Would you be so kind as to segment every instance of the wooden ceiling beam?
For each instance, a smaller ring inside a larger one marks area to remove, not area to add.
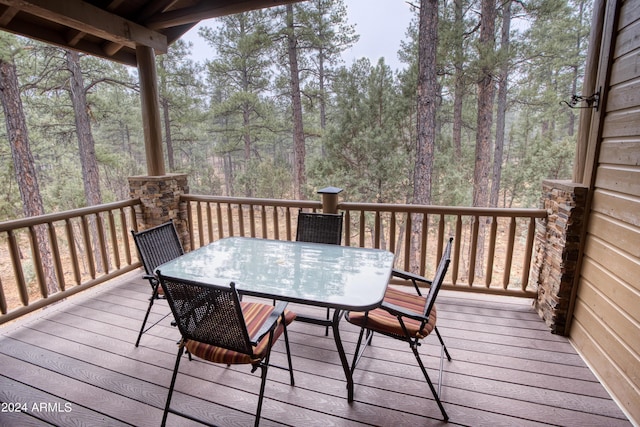
[[[159,30],[177,26],[196,23],[202,20],[243,12],[299,2],[304,0],[250,0],[240,1],[225,0],[216,2],[204,1],[193,7],[179,9],[157,14],[144,22],[149,29]]]
[[[164,35],[80,0],[0,0],[0,4],[4,4],[10,8],[17,8],[22,12],[29,14],[64,25],[85,33],[94,35],[102,38],[134,49],[137,45],[148,46],[159,52],[167,52],[167,40]]]

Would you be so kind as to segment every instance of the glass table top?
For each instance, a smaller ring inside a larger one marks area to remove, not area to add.
[[[160,266],[158,270],[165,276],[196,281],[206,284],[224,285],[233,282],[241,293],[315,305],[354,310],[364,310],[376,307],[382,301],[392,270],[394,256],[390,251],[321,244],[238,237],[229,237],[211,243]]]

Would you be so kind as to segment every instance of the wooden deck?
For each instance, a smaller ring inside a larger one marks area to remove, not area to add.
[[[142,337],[140,348],[133,347],[151,288],[136,271],[119,280],[113,281],[0,329],[0,426],[56,425],[61,426],[159,426],[176,353],[177,330],[166,319]],[[566,339],[550,334],[527,300],[442,292],[439,298],[438,323],[453,360],[446,362],[441,396],[450,417],[449,425],[494,426],[560,425],[565,426],[630,426],[629,422]],[[344,376],[331,335],[325,338],[323,327],[294,322],[289,329],[296,385],[288,386],[288,373],[275,368],[269,371],[261,425],[326,426],[376,425],[381,426],[408,426],[445,425],[410,352],[397,342],[377,335],[355,374],[355,403],[347,404]],[[259,385],[259,375],[242,366],[229,368],[186,359],[182,362],[173,402],[221,426],[252,426]],[[433,381],[437,382],[439,348],[436,337],[429,337],[421,348]],[[358,331],[344,321],[340,327],[347,352],[352,355]],[[274,363],[284,364],[283,344],[279,342],[272,357]],[[169,426],[194,425],[186,420],[170,415]],[[169,311],[166,303],[155,304],[153,317]],[[27,409],[24,413],[9,412],[13,403]],[[293,307],[298,311],[310,311],[309,307]]]

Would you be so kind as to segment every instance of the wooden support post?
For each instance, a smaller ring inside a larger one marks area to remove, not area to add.
[[[165,175],[164,157],[162,147],[162,131],[159,107],[157,76],[155,61],[155,54],[152,48],[145,46],[138,45],[136,49],[140,87],[141,108],[142,112],[143,123],[148,176],[161,176]]]

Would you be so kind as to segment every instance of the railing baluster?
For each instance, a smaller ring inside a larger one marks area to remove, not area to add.
[[[469,269],[469,276],[468,281],[469,286],[473,286],[475,279],[475,271],[477,250],[479,231],[480,216],[474,214],[472,222],[472,230],[470,242]]]
[[[233,218],[232,205],[231,203],[227,203],[227,214],[228,234],[230,237],[234,237]]]
[[[494,216],[491,217],[490,238],[490,242],[488,246],[487,264],[485,280],[485,287],[488,288],[490,287],[492,281],[493,269],[493,263],[495,252],[495,248],[497,232],[497,218]]]
[[[243,204],[239,203],[237,206],[238,213],[237,217],[238,217],[239,236],[245,237],[246,233],[245,232],[244,217],[244,213]]]
[[[199,245],[200,247],[204,246],[204,225],[202,215],[202,206],[201,202],[198,201],[196,204],[198,224],[198,233]]]
[[[84,245],[86,257],[88,264],[90,276],[94,280],[96,276],[95,260],[94,262],[93,250],[91,242],[90,230],[89,221],[87,215],[83,215],[81,218],[82,228],[84,240]]]
[[[250,233],[251,237],[256,237],[255,218],[255,205],[251,204],[253,205],[250,205],[249,215],[250,221]]]
[[[96,233],[98,234],[99,250],[99,254],[101,258],[103,272],[108,273],[109,271],[109,260],[106,243],[104,225],[101,213],[96,213]]]
[[[120,269],[120,257],[117,238],[117,234],[116,229],[114,216],[112,211],[108,211],[109,227],[110,233],[111,243],[114,259],[116,269]]]
[[[28,227],[31,244],[32,259],[33,267],[36,273],[37,281],[39,286],[40,292],[42,298],[46,298],[48,296],[48,292],[43,266],[40,250],[40,243],[36,231],[36,225]]]
[[[267,238],[267,231],[266,212],[266,207],[263,205],[262,204],[261,211],[261,216],[262,232],[262,236],[263,238]]]
[[[124,208],[120,208],[119,211],[120,215],[121,231],[121,236],[124,247],[125,257],[127,265],[130,265],[132,261],[130,248],[129,241],[129,233],[126,220],[126,214]],[[135,212],[133,208],[131,208],[132,218],[132,224],[135,224]]]
[[[13,267],[16,283],[21,301],[24,307],[29,304],[29,296],[20,259],[20,253],[15,234],[14,235],[13,230],[8,230],[8,237],[9,249]]]
[[[51,243],[52,256],[55,267],[55,271],[58,284],[60,290],[64,291],[66,286],[65,282],[63,266],[62,265],[60,253],[56,231],[55,226],[52,222],[48,222],[47,224],[49,235],[50,245]]]
[[[421,214],[422,216],[421,239],[420,238],[421,243],[420,264],[420,274],[425,277],[426,274],[426,270],[427,248],[429,228],[429,216],[426,214]]]
[[[216,214],[218,226],[218,239],[222,239],[224,236],[223,229],[223,225],[221,207],[221,203],[217,202],[219,203],[216,203]]]
[[[452,281],[453,285],[457,284],[459,274],[460,258],[461,249],[463,245],[462,244],[461,236],[462,232],[462,215],[456,215],[456,220],[454,244],[455,249],[454,252],[452,274]]]
[[[412,215],[409,211],[406,215],[405,234],[404,266],[403,269],[407,271],[411,270],[410,269],[411,249],[411,239],[412,219]]]
[[[381,232],[381,223],[380,212],[376,210],[375,214],[374,225],[374,248],[378,249],[380,248]]]
[[[531,262],[534,243],[535,235],[535,219],[530,217],[528,226],[527,239],[525,246],[524,263],[522,271],[521,288],[522,291],[525,291],[528,286]]]
[[[444,242],[445,218],[444,214],[440,214],[438,226],[437,244],[436,263],[441,259],[444,248]]]
[[[516,228],[516,218],[511,216],[510,220],[508,234],[507,247],[505,255],[505,267],[503,285],[503,289],[507,289],[510,283],[510,278],[511,268],[513,256],[513,252],[515,236]]]
[[[274,239],[279,240],[279,227],[278,216],[278,212],[276,207],[272,208],[273,221],[274,235]]]
[[[365,238],[366,224],[365,211],[361,209],[360,214],[359,236],[359,243],[360,247],[365,247]]]
[[[291,212],[289,207],[285,207],[285,217],[286,237],[288,241],[292,241],[292,231],[291,216]]]
[[[207,221],[208,241],[213,243],[214,239],[213,230],[212,223],[213,225],[212,214],[211,203],[208,202],[206,203]]]
[[[79,262],[75,242],[75,238],[73,230],[73,225],[70,218],[65,220],[65,224],[70,255],[73,270],[74,274],[75,284],[78,285],[81,283],[81,275],[79,267]]]
[[[395,254],[396,244],[395,240],[396,238],[396,216],[395,212],[390,212],[389,238],[389,251]]]
[[[344,215],[344,226],[345,246],[351,246],[351,215],[350,210],[345,210]]]
[[[4,292],[4,288],[0,277],[0,313],[3,315],[7,314],[8,310],[8,308]]]

